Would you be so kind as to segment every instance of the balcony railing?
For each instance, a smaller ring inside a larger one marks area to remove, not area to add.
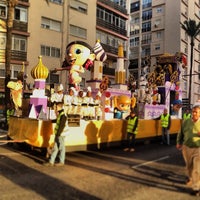
[[[105,44],[101,43],[102,46],[106,53],[107,52],[108,52],[117,56],[118,54],[118,48]],[[126,51],[124,51],[124,57],[126,57]]]
[[[120,34],[124,36],[127,36],[127,31],[126,30],[121,28],[114,25],[99,18],[97,18],[97,25],[101,26],[102,27],[106,28]]]
[[[119,5],[118,4],[113,2],[109,0],[97,0],[97,2],[100,2],[113,8],[119,11],[124,14],[127,14],[127,10],[123,7]]]
[[[19,0],[19,2],[27,2],[28,4],[29,0]]]
[[[104,67],[103,68],[103,74],[106,75],[115,76],[115,69],[114,68]]]
[[[12,50],[11,53],[11,58],[12,60],[25,61],[27,60],[27,52],[18,51],[14,50]]]
[[[28,23],[15,20],[13,22],[13,29],[16,30],[24,32],[27,32],[28,30]]]

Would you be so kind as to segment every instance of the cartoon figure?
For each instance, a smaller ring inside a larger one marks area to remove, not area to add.
[[[128,111],[130,110],[131,102],[131,98],[125,95],[122,95],[118,96],[114,96],[114,118],[118,119],[122,119],[123,117],[123,113]]]
[[[93,65],[93,62],[95,58],[95,54],[93,52],[92,54],[92,49],[87,43],[80,41],[73,41],[75,42],[71,42],[66,48],[65,62],[64,67],[66,67],[70,66],[69,71],[69,77],[70,85],[75,87],[77,90],[78,86],[82,80],[80,73],[84,73],[85,71],[85,69],[90,70],[90,69]]]
[[[19,112],[22,106],[22,91],[23,85],[21,81],[21,80],[16,81],[18,82],[9,81],[7,85],[7,87],[11,89],[11,97],[14,103],[16,112],[19,113],[16,115],[20,115],[20,113]]]
[[[153,86],[152,97],[152,103],[153,105],[160,104],[161,98],[160,94],[158,93],[158,89],[156,85]]]

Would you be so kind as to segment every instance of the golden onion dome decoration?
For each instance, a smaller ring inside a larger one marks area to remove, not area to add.
[[[31,71],[31,75],[33,79],[46,79],[48,76],[49,71],[47,67],[43,65],[42,60],[42,56],[37,57],[39,58],[39,62],[38,63]]]

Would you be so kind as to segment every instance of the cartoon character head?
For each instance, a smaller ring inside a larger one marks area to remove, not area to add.
[[[93,52],[91,47],[86,43],[82,41],[73,41],[75,42],[71,42],[66,48],[65,60],[63,66],[64,67],[71,66],[69,67],[70,73],[69,78],[70,84],[74,85],[76,87],[82,80],[80,73],[84,73],[85,72],[84,68],[88,70],[93,66],[93,62],[95,58],[95,54]]]
[[[95,55],[96,54],[92,53],[92,48],[86,43],[82,41],[73,41],[75,42],[71,42],[66,48],[66,53],[65,58],[68,64],[68,65],[72,66],[75,65],[82,66],[86,65],[86,61],[91,60],[89,61],[94,61],[95,57]]]
[[[114,99],[114,105],[118,110],[123,112],[124,111],[129,111],[130,109],[131,104],[131,100],[130,97],[129,97],[125,95],[121,95],[119,96],[115,96]]]

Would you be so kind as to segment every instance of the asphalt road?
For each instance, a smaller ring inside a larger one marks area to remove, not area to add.
[[[185,173],[184,162],[180,151],[176,150],[175,146],[175,142],[170,146],[161,145],[159,141],[149,144],[137,143],[136,152],[123,152],[121,147],[98,151],[70,152],[66,153],[66,165],[62,167],[48,167],[41,165],[45,160],[45,158],[38,149],[32,150],[25,150],[17,145],[9,146],[0,142],[0,200],[22,200],[33,199],[42,200],[46,199],[53,200],[101,200],[177,200],[183,200],[198,199],[198,197],[194,197],[189,194],[190,189],[185,186]]]

